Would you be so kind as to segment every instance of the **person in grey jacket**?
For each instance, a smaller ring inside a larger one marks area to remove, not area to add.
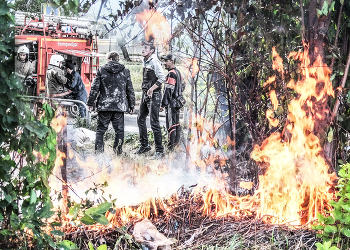
[[[150,114],[150,122],[154,135],[156,154],[155,152],[154,158],[157,159],[164,157],[164,148],[162,144],[162,134],[159,121],[159,111],[161,103],[161,89],[162,85],[165,81],[165,76],[162,67],[161,63],[155,54],[154,55],[155,49],[154,44],[144,43],[142,51],[142,56],[144,57],[143,66],[142,98],[140,106],[140,112],[137,119],[139,130],[140,142],[141,146],[136,152],[136,154],[142,154],[152,150],[148,143],[148,137],[146,123],[146,119],[148,114]]]
[[[64,72],[63,67],[64,58],[60,55],[56,54],[53,54],[50,59],[50,63],[48,66],[46,74],[45,84],[46,92],[46,96],[54,98],[63,98],[68,99],[71,97],[71,93],[72,91],[68,89],[67,84],[67,79]]]
[[[133,86],[131,81],[130,72],[125,66],[119,63],[119,55],[115,50],[106,54],[107,63],[99,68],[94,79],[88,99],[87,104],[91,110],[96,100],[96,106],[98,113],[98,122],[96,134],[95,149],[96,152],[104,152],[104,146],[103,137],[108,128],[109,123],[111,122],[115,131],[115,140],[113,145],[113,149],[119,156],[122,152],[122,147],[124,140],[124,113],[126,112],[133,113],[135,104],[135,96]]]
[[[74,100],[79,100],[85,103],[86,103],[87,99],[87,91],[85,86],[79,73],[74,70],[74,64],[67,62],[65,65],[67,72],[66,76],[67,80],[67,86],[72,92],[72,96]],[[79,112],[81,117],[85,117],[86,113],[86,111],[84,105],[80,104],[78,104],[79,108]]]

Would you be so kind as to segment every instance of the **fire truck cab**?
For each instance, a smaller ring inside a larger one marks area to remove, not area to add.
[[[19,12],[15,12],[16,26],[16,33],[15,37],[16,51],[20,46],[25,45],[29,50],[29,60],[35,64],[33,75],[34,80],[36,81],[32,95],[41,96],[46,96],[45,81],[47,68],[49,64],[51,56],[55,54],[60,54],[68,61],[72,62],[75,66],[75,70],[79,72],[89,94],[92,82],[99,66],[99,57],[104,55],[98,54],[97,43],[97,37],[98,33],[96,27],[95,22],[87,19],[65,17],[61,16],[47,15],[35,16],[31,13]]]

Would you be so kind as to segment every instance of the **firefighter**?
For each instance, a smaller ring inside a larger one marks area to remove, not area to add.
[[[169,150],[173,150],[179,143],[181,130],[179,119],[181,106],[177,100],[178,96],[182,96],[183,88],[181,73],[179,71],[175,66],[176,57],[171,54],[161,57],[164,61],[164,65],[168,72],[166,79],[164,88],[164,92],[160,110],[161,113],[165,107],[166,117],[166,124],[168,132],[169,139],[168,146],[167,144]]]
[[[67,83],[67,79],[64,72],[63,67],[64,58],[60,55],[55,54],[51,56],[46,75],[46,90],[47,96],[57,98],[71,98],[71,92],[73,92],[68,89]]]
[[[99,68],[94,79],[88,99],[87,104],[89,106],[89,110],[92,110],[94,104],[97,98],[96,106],[98,113],[98,121],[96,134],[95,149],[96,153],[102,153],[104,150],[104,146],[103,137],[108,128],[110,122],[111,122],[115,131],[115,140],[113,146],[114,152],[118,155],[122,154],[122,147],[124,140],[124,113],[126,112],[133,113],[135,104],[135,94],[131,80],[130,71],[123,65],[119,63],[119,55],[115,50],[106,54],[107,63]]]
[[[137,119],[139,130],[140,141],[141,147],[134,153],[138,154],[142,154],[152,150],[148,143],[148,138],[146,122],[147,115],[150,114],[150,123],[154,134],[155,146],[156,152],[153,159],[159,159],[164,157],[164,149],[162,143],[162,134],[160,125],[159,120],[159,113],[161,101],[161,86],[165,80],[165,76],[162,68],[161,63],[155,54],[155,46],[150,43],[143,43],[142,55],[144,59],[143,60],[143,67],[142,98],[140,106],[140,111]]]
[[[26,94],[33,94],[34,88],[34,81],[32,77],[33,69],[34,71],[33,65],[34,67],[33,62],[29,61],[29,50],[27,47],[23,45],[18,48],[17,55],[17,59],[15,63],[15,73],[26,87]]]
[[[72,98],[75,100],[79,100],[85,103],[86,105],[87,97],[87,91],[85,86],[79,73],[74,70],[74,64],[67,62],[65,65],[67,72],[66,76],[67,78],[67,84],[68,88],[72,91]],[[81,117],[85,117],[86,113],[85,106],[81,104],[78,104],[79,108],[79,112]]]

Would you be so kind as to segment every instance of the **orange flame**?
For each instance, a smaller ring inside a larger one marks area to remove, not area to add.
[[[279,120],[277,118],[273,118],[273,111],[271,110],[267,110],[266,113],[266,117],[269,121],[270,123],[273,127],[277,127],[279,123]]]
[[[275,48],[274,46],[272,49],[273,63],[272,67],[273,69],[279,71],[277,72],[281,72],[282,76],[284,75],[283,62],[282,58],[280,57]]]
[[[275,90],[271,90],[270,93],[270,98],[273,105],[275,111],[277,108],[279,103],[277,97]]]
[[[192,67],[192,79],[197,73],[198,72],[199,72],[198,60],[195,58],[191,60],[193,61],[191,63]]]
[[[264,87],[268,85],[276,80],[276,78],[274,75],[273,77],[269,77],[268,81],[265,82],[263,86],[264,86]]]
[[[62,129],[64,127],[67,125],[67,119],[66,115],[56,115],[56,117],[52,120],[51,125],[51,127],[57,132],[55,133],[59,133]]]
[[[312,133],[318,113],[315,109],[315,102],[319,101],[324,102],[329,95],[333,95],[332,86],[329,77],[330,71],[326,64],[323,64],[320,57],[311,66],[307,51],[290,54],[301,61],[301,68],[302,76],[301,80],[296,83],[290,80],[288,87],[293,89],[301,96],[291,101],[288,108],[290,113],[288,116],[290,123],[286,128],[292,137],[283,139],[283,135],[279,133],[274,133],[263,142],[261,146],[255,145],[251,157],[261,163],[268,163],[268,167],[266,173],[259,177],[259,188],[255,194],[259,196],[260,202],[260,206],[257,213],[259,217],[268,214],[277,216],[278,222],[287,221],[294,221],[298,224],[303,224],[311,221],[316,218],[316,214],[329,207],[328,203],[332,198],[330,191],[334,175],[328,174],[328,166],[323,158],[320,154],[322,149],[318,138]],[[275,49],[273,49],[274,63],[274,69],[283,74],[283,64]]]
[[[145,37],[147,41],[149,41],[151,37],[152,35],[156,41],[153,41],[157,44],[166,44],[169,40],[171,36],[171,28],[166,19],[161,12],[160,12],[156,10],[152,9],[150,10],[146,10],[141,13],[136,14],[136,19],[142,26],[145,30]]]

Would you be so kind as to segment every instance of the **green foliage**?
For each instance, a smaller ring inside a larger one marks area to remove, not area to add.
[[[58,243],[57,246],[59,249],[68,250],[78,250],[78,248],[76,244],[70,241],[66,240],[63,241]]]
[[[316,243],[316,245],[318,250],[338,250],[340,249],[335,246],[331,246],[331,242],[329,241],[327,242],[323,243],[325,244],[318,243],[320,242]]]
[[[23,84],[16,79],[14,72],[14,16],[9,11],[9,6],[6,1],[0,1],[0,22],[2,23],[0,47],[0,69],[2,81],[0,92],[0,189],[0,249],[6,248],[27,249],[28,244],[33,245],[40,249],[47,245],[55,246],[51,237],[42,230],[48,220],[53,214],[50,196],[50,189],[47,180],[53,169],[56,156],[56,132],[49,126],[56,113],[46,101],[42,106],[43,115],[34,117],[28,103],[25,102],[19,94],[23,88]],[[41,154],[42,159],[38,162],[36,154]],[[27,232],[32,231],[32,235]]]
[[[323,239],[324,244],[318,244],[318,250],[327,249],[338,249],[337,246],[341,249],[349,249],[349,244],[347,240],[350,236],[350,162],[341,166],[339,173],[340,178],[338,182],[338,186],[339,190],[336,194],[339,200],[335,201],[331,201],[330,203],[333,208],[329,216],[324,216],[320,214],[317,214],[318,222],[311,227],[315,230],[323,232],[317,235],[317,236]]]

